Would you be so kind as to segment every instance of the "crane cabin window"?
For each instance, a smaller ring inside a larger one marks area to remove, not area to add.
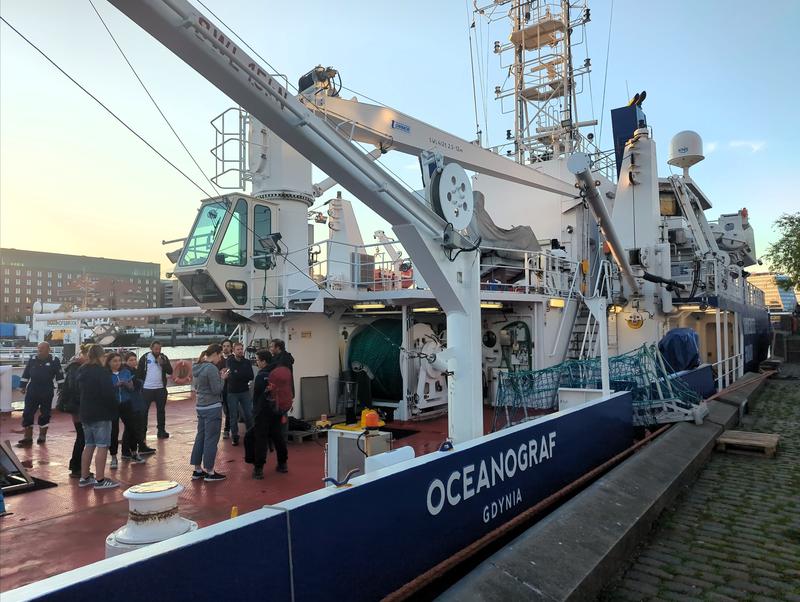
[[[204,205],[200,210],[194,226],[186,242],[179,263],[181,267],[204,265],[207,261],[219,229],[224,220],[229,205],[227,201],[215,201]]]
[[[247,202],[243,199],[239,199],[237,202],[216,255],[216,261],[221,264],[231,266],[244,266],[247,262]]]
[[[263,205],[256,205],[254,208],[253,221],[253,237],[254,265],[256,269],[267,269],[272,265],[272,261],[265,253],[261,241],[271,234],[271,211],[270,207]]]
[[[256,205],[254,209],[254,222],[253,226],[254,242],[253,246],[254,250],[262,249],[259,240],[271,234],[271,211],[270,207],[263,205]]]

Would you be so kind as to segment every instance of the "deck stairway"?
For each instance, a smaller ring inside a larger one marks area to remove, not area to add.
[[[599,354],[599,341],[598,322],[591,314],[585,303],[582,302],[575,319],[567,351],[567,359],[587,359],[595,357]],[[610,265],[607,260],[603,260],[600,265],[591,297],[602,295],[607,297],[610,305],[611,293]],[[608,335],[608,342],[610,355],[616,354],[617,349],[616,328],[612,328],[609,322]]]

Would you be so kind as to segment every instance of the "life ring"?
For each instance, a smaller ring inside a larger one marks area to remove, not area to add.
[[[186,360],[179,360],[174,367],[172,376],[172,380],[175,385],[184,385],[189,384],[192,380],[191,364]]]

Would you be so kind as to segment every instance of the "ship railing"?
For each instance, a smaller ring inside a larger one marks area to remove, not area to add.
[[[717,376],[717,381],[723,387],[728,387],[740,377],[744,372],[744,353],[734,354],[712,364],[712,368]]]
[[[737,265],[726,265],[718,259],[705,259],[700,262],[700,272],[697,277],[699,285],[695,292],[695,297],[704,297],[716,296],[736,301],[746,305],[758,307],[765,307],[764,293],[749,282],[744,274],[744,270]],[[687,286],[686,290],[680,293],[688,295],[692,287],[692,280],[694,276],[695,261],[689,260],[672,264],[673,269],[684,267],[681,274],[672,277]]]
[[[481,247],[481,261],[480,265],[481,289],[485,291],[496,291],[564,297],[568,296],[573,288],[574,282],[579,266],[579,262],[545,251],[525,251],[518,249],[495,247]]]
[[[297,260],[290,262],[277,261],[278,269],[252,269],[250,304],[252,310],[284,310],[291,301],[310,301],[324,291],[334,298],[340,293],[344,296],[365,292],[424,290],[429,288],[396,241],[358,245],[329,240],[324,240],[310,245],[304,249],[289,251],[286,255],[292,257],[302,256],[305,249],[308,255],[307,267],[298,264]],[[579,272],[578,262],[546,251],[527,251],[519,249],[496,247],[481,247],[481,291],[535,294],[566,297],[573,289],[575,277]]]

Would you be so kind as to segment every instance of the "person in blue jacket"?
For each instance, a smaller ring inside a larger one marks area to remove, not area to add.
[[[37,355],[30,358],[22,374],[20,390],[25,394],[24,408],[22,419],[22,426],[24,430],[23,438],[17,443],[17,447],[30,447],[33,442],[33,425],[36,412],[39,411],[38,423],[39,427],[39,435],[36,442],[42,444],[46,442],[46,436],[50,419],[53,399],[55,390],[54,380],[60,388],[65,379],[59,359],[50,354],[50,345],[46,342],[40,342],[37,347]]]

